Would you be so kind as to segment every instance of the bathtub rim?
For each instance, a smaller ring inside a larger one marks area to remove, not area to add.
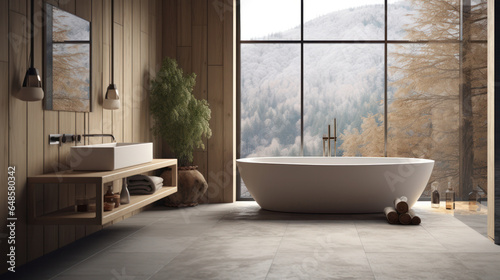
[[[307,156],[295,156],[293,157],[253,157],[238,159],[235,161],[238,163],[252,163],[268,165],[275,165],[308,166],[391,166],[395,165],[416,164],[427,164],[431,163],[434,164],[436,160],[429,159],[417,158],[395,157],[329,157]],[[402,160],[399,162],[372,162],[344,163],[340,163],[304,162],[268,162],[262,161],[268,159],[301,159],[299,158],[316,159],[326,160],[329,159],[382,159],[383,161],[398,160]]]

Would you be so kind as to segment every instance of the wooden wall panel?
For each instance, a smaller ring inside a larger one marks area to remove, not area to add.
[[[35,176],[43,173],[43,144],[40,140],[43,136],[43,110],[34,108],[34,104],[28,103],[28,152],[29,156],[28,165],[28,171],[27,176]],[[28,235],[27,245],[30,250],[28,250],[28,261],[34,259],[43,255],[43,226],[38,226],[28,225],[28,230],[27,237]],[[43,199],[41,199],[43,195],[43,189],[39,189],[42,191],[38,193],[37,198],[39,198],[38,203],[43,203]]]
[[[9,123],[8,124],[9,112],[8,110],[9,106],[9,76],[8,37],[9,18],[8,15],[9,10],[8,7],[8,0],[0,0],[0,120],[3,120],[0,124],[0,153],[3,155],[0,159],[0,166],[1,170],[7,170],[9,159],[8,155],[9,151],[9,133],[8,129]],[[0,221],[6,221],[7,217],[7,207],[2,207],[0,210]],[[7,242],[0,242],[0,252],[7,252],[8,244]],[[7,182],[7,172],[0,172],[0,178],[1,182]],[[0,194],[0,201],[7,201],[7,191],[2,191]],[[1,271],[6,271],[7,267],[7,263],[2,261],[0,267]]]
[[[208,22],[207,21],[207,13],[208,1],[204,0],[192,0],[192,26],[207,26]],[[212,6],[212,3],[210,3],[210,6]],[[196,37],[192,37],[193,39]]]
[[[9,3],[9,7],[10,11],[13,11],[23,15],[26,15],[27,1],[19,0],[10,0]]]
[[[149,95],[149,82],[150,78],[149,71],[149,49],[148,45],[149,39],[149,35],[144,32],[140,32],[140,56],[141,65],[140,70],[140,95],[137,95],[140,97],[139,104],[140,112],[138,116],[140,119],[140,123],[139,130],[136,132],[140,135],[139,140],[141,142],[149,142],[152,140],[150,130],[149,100],[148,93]]]
[[[103,32],[102,28],[103,16],[103,1],[99,0],[92,0],[92,59],[92,84],[91,88],[92,100],[92,112],[88,114],[89,132],[91,134],[99,134],[103,133],[103,116],[102,101],[104,90],[102,86],[103,82],[103,51],[102,36]],[[89,138],[87,143],[92,144],[102,143],[102,138]]]
[[[162,42],[163,57],[176,58],[177,42],[177,0],[166,0],[162,2],[163,17],[162,18],[163,25],[162,23]]]
[[[42,104],[41,102],[28,102],[28,112],[27,119],[28,123],[27,138],[28,143],[27,152],[28,156],[27,169],[27,176],[33,176],[38,175],[43,173],[44,153],[44,141],[42,140],[44,136],[43,125],[43,118],[44,116]],[[27,246],[29,249],[27,252],[27,261],[30,261],[43,255],[43,226],[28,225],[27,236]],[[35,25],[34,35],[35,33],[34,42],[36,51],[34,54],[34,63],[36,68],[40,71],[40,75],[43,75],[42,53],[43,48],[42,39],[42,25]],[[42,14],[42,0],[35,0],[35,14]],[[41,187],[38,193],[39,200],[43,198],[43,190]],[[43,200],[38,202],[43,204]]]
[[[0,62],[0,120],[8,120],[9,116],[8,106],[9,108],[9,66],[7,62]],[[3,172],[0,172],[0,180],[3,182],[7,182],[7,172],[5,172],[9,165],[9,136],[8,121],[2,121],[0,124],[0,151],[3,155],[0,159],[0,167]],[[0,217],[1,221],[6,221],[8,208],[3,206],[0,210]],[[0,252],[7,252],[8,244],[7,242],[0,242]],[[5,202],[7,201],[7,191],[5,190],[0,193],[0,201]],[[0,267],[1,271],[6,271],[7,267],[6,262],[1,262]]]
[[[210,5],[208,9],[208,65],[223,65],[223,30],[224,32],[223,23],[223,19],[218,12],[214,6]]]
[[[114,16],[114,20],[117,24],[122,25],[123,25],[123,1],[125,0],[114,0],[114,12],[113,10]]]
[[[140,131],[141,122],[140,121],[141,116],[140,109],[141,111],[142,83],[141,75],[142,73],[140,66],[141,66],[141,13],[140,11],[141,5],[139,1],[132,1],[132,73],[132,87],[133,91],[132,98],[132,140],[135,142],[139,142],[141,138]]]
[[[124,0],[124,11],[123,40],[123,88],[121,92],[123,101],[123,119],[124,123],[123,132],[124,142],[133,142],[133,126],[131,125],[133,122],[133,101],[132,97],[133,93],[132,72],[133,65],[132,60],[132,0]]]
[[[149,4],[150,0],[141,0],[140,3],[140,23],[141,31],[146,33],[147,35],[149,32]]]
[[[9,25],[8,18],[9,20],[8,14],[9,10],[8,5],[8,0],[0,0],[0,61],[4,62],[8,62],[8,53],[9,55],[8,48],[9,43],[8,36],[8,31]]]
[[[74,204],[75,184],[62,184],[58,186],[59,193],[57,202],[60,210]],[[76,131],[76,123],[75,118],[76,114],[73,112],[59,112],[59,131],[63,134],[74,134]],[[75,225],[59,225],[58,244],[57,248],[62,247],[74,241],[75,239]],[[70,169],[69,157],[70,145],[61,145],[59,148],[59,168],[61,171]]]
[[[47,135],[59,133],[59,115],[57,111],[44,111],[44,139],[43,137],[44,145],[44,173],[57,172],[59,169],[59,147],[56,145],[49,145],[49,140]],[[57,210],[59,193],[56,185],[43,185],[43,213],[48,213],[52,211]],[[49,226],[44,226],[44,255],[51,252],[58,248],[58,237],[59,233],[58,226]]]
[[[207,68],[208,64],[207,57],[207,26],[193,26],[192,33],[192,42],[193,42],[191,55],[192,59],[192,66],[191,70],[197,75],[195,88],[193,92],[196,98],[207,99],[207,80],[208,78],[207,73],[208,69]]]
[[[26,197],[25,186],[27,179],[27,114],[27,103],[16,98],[9,98],[9,162],[9,166],[15,166],[16,188],[16,206],[15,217],[17,218],[16,225],[16,262],[22,263],[26,262],[27,257],[26,246],[27,242],[26,235]],[[9,87],[11,94],[16,95],[19,90],[26,71],[27,59],[27,42],[22,40],[16,41],[12,40],[9,45]],[[10,38],[25,38],[27,30],[26,22],[23,15],[19,14],[20,10],[12,11],[9,11],[9,26]],[[25,8],[27,6],[20,6]]]
[[[193,93],[196,98],[201,99],[207,99],[208,74],[207,61],[207,25],[195,25],[193,22],[192,35],[192,55],[191,53],[192,61],[192,72],[197,74],[196,82]],[[197,148],[194,152],[194,164],[198,166],[198,169],[206,179],[208,175],[208,169],[207,171],[208,161],[206,148],[207,146],[207,139],[203,139],[205,149]],[[204,12],[206,16],[206,7],[195,9],[196,6],[200,6],[200,3],[207,3],[204,1],[193,1],[193,15],[196,15],[200,12]],[[198,17],[203,18],[203,15]]]
[[[61,0],[63,1],[59,1],[59,8],[60,8],[70,13],[71,13],[75,14],[76,8],[76,0]]]
[[[102,83],[102,100],[104,100],[107,89],[111,81],[111,23],[111,0],[102,1],[103,5],[102,16],[103,14],[102,27]],[[112,110],[102,109],[102,121],[103,125],[102,129],[102,133],[108,134],[112,134],[113,127]],[[108,137],[102,138],[103,142],[107,143],[113,141]]]
[[[149,130],[148,95],[147,91],[150,73],[155,73],[159,66],[162,53],[163,31],[159,23],[163,22],[162,8],[164,4],[157,0],[145,1],[115,0],[115,58],[114,63],[116,75],[115,79],[123,98],[122,108],[113,112],[102,109],[102,98],[106,88],[110,81],[110,60],[111,0],[35,0],[35,65],[41,73],[43,69],[42,60],[43,41],[40,22],[42,2],[48,2],[92,22],[92,112],[84,113],[49,111],[43,110],[42,102],[25,102],[14,97],[19,89],[28,65],[28,38],[27,18],[29,9],[28,0],[0,0],[0,113],[2,122],[0,124],[0,148],[3,152],[0,168],[5,169],[10,165],[16,165],[17,217],[16,238],[18,242],[16,250],[16,267],[22,266],[26,261],[30,261],[101,229],[101,226],[36,226],[26,225],[26,188],[27,176],[34,176],[42,173],[55,172],[69,168],[67,158],[71,145],[48,145],[48,135],[55,133],[74,133],[78,134],[110,132],[114,133],[119,141],[127,140],[148,141],[154,140]],[[95,197],[95,186],[82,184],[75,185],[41,185],[37,187],[37,199],[40,203],[38,213],[47,213],[73,204],[76,196]],[[4,229],[8,209],[0,209],[0,215]],[[0,257],[2,264],[0,274],[6,271],[6,254]],[[102,143],[103,139],[93,138],[87,143]],[[0,248],[4,253],[7,243],[0,242]],[[0,193],[0,199],[7,201],[6,193]],[[2,180],[7,181],[5,173],[0,173]],[[134,99],[138,106],[133,110]]]
[[[114,110],[112,112],[112,133],[115,137],[117,142],[123,142],[123,122],[124,104],[123,91],[124,87],[123,80],[123,29],[122,25],[115,23],[114,26],[114,56],[115,58],[113,62],[114,66],[114,82],[117,86],[120,97],[120,109]]]
[[[234,72],[234,55],[235,51],[234,34],[234,13],[228,8],[228,4],[224,1],[223,12],[220,5],[214,5],[213,1],[205,0],[168,0],[162,2],[163,18],[163,57],[176,58],[179,64],[186,74],[193,72],[198,76],[193,94],[198,98],[208,99],[213,116],[210,122],[213,135],[206,143],[206,150],[194,149],[194,163],[209,182],[209,189],[205,198],[200,202],[232,202],[235,198],[234,162],[235,148],[234,95],[235,91]],[[169,156],[168,147],[164,145],[163,156]],[[178,10],[177,14],[172,11]]]
[[[212,113],[212,117],[210,121],[210,126],[212,130],[212,136],[208,141],[208,178],[207,178],[209,189],[208,187],[207,195],[210,202],[223,202],[223,176],[222,172],[224,168],[223,159],[224,122],[223,117],[223,66],[208,66],[208,100]]]
[[[91,16],[92,8],[91,3],[92,5],[92,0],[77,0],[75,4],[76,15],[80,17],[89,21],[91,21],[92,17]]]
[[[176,59],[178,63],[179,67],[183,69],[184,74],[188,74],[192,73],[192,58],[191,47],[178,47],[177,50],[177,55]]]
[[[236,74],[234,70],[236,57],[235,59],[236,50],[235,52],[234,37],[235,33],[233,29],[233,14],[225,12],[223,24],[224,28],[223,45],[223,71],[224,87],[223,91],[224,115],[224,135],[223,154],[224,194],[224,201],[234,201],[236,197],[234,190],[236,179],[232,174],[236,174],[234,167],[235,153],[235,137],[234,133],[235,129],[235,122],[233,122],[234,117],[233,115],[235,107],[234,99],[236,90],[236,84],[235,80]]]
[[[177,46],[181,46],[185,47],[187,46],[191,46],[191,29],[192,25],[191,20],[192,19],[191,14],[192,14],[191,7],[191,0],[178,0],[177,5],[177,13],[178,17],[177,26]]]

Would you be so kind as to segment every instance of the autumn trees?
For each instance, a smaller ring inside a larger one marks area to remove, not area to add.
[[[459,196],[465,198],[475,184],[485,188],[486,180],[486,0],[471,1],[445,0],[417,1],[411,0],[414,11],[411,15],[413,24],[405,26],[408,42],[388,45],[388,85],[389,89],[387,119],[387,155],[398,157],[420,157],[434,159],[436,163],[429,183],[436,181],[440,183],[440,191],[444,191],[448,181],[451,181]],[[344,131],[340,137],[345,141],[340,148],[344,150],[344,156],[382,156],[384,152],[384,133],[383,112],[365,117],[360,130],[354,129]]]

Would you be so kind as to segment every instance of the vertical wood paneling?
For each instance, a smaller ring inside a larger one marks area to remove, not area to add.
[[[103,1],[99,0],[92,0],[92,52],[92,85],[91,89],[92,99],[92,112],[88,114],[89,120],[89,133],[94,134],[98,134],[102,133],[103,121],[103,114],[102,103],[104,90],[102,86],[103,72],[103,55],[102,53],[103,47],[102,43]],[[102,143],[102,138],[89,138],[87,143],[93,144]]]
[[[155,75],[160,70],[162,61],[162,38],[161,40],[162,32],[162,19],[163,15],[162,10],[162,0],[156,0],[156,6],[153,12],[155,12],[155,24],[154,22],[156,32],[154,35],[156,43],[155,47],[153,51],[155,52],[155,56],[151,63],[154,63],[155,69]],[[155,146],[155,157],[161,158],[163,149],[162,140],[159,135],[154,138]],[[153,123],[152,116],[150,119],[151,126]]]
[[[223,202],[223,183],[223,172],[224,168],[223,163],[223,145],[224,123],[223,114],[224,110],[223,105],[223,66],[208,66],[208,100],[212,113],[212,117],[210,121],[210,126],[212,130],[212,136],[208,141],[208,177],[207,179],[209,187],[207,193],[208,198],[210,202]]]
[[[8,122],[9,112],[8,108],[9,104],[9,66],[7,62],[0,62],[0,117],[3,120],[0,124],[0,149],[3,156],[0,159],[0,167],[3,172],[0,172],[0,178],[1,182],[7,182],[7,170],[9,163],[8,159],[9,149],[9,139]],[[6,221],[7,217],[7,207],[2,207],[0,210],[0,217],[1,221]],[[0,252],[7,252],[8,244],[7,242],[0,242]],[[0,199],[5,203],[7,200],[7,191],[5,190],[0,193]],[[0,273],[7,270],[7,265],[5,261],[0,265],[1,270]],[[1,261],[6,259],[2,256]],[[0,34],[2,36],[7,34]],[[1,19],[3,23],[3,19]]]
[[[193,26],[192,41],[193,42],[192,49],[192,71],[197,74],[196,83],[193,93],[197,99],[207,99],[207,68],[208,64],[207,59],[207,26]]]
[[[44,137],[44,173],[55,172],[60,172],[59,159],[59,147],[56,145],[49,145],[48,137]],[[58,209],[59,190],[57,185],[50,184],[50,185],[43,185],[43,213],[49,213]],[[43,236],[44,240],[43,244],[44,254],[50,253],[58,248],[59,226],[44,226],[44,232]],[[59,112],[55,111],[44,111],[44,135],[59,133]],[[53,5],[58,6],[58,1],[49,1]]]
[[[8,27],[9,29],[8,14],[9,9],[8,6],[8,0],[0,0],[0,61],[7,62],[8,62],[8,46],[9,42],[8,37]]]
[[[224,27],[223,46],[224,53],[223,59],[224,91],[223,89],[224,117],[224,139],[223,143],[224,183],[224,202],[233,202],[235,199],[235,193],[234,189],[235,185],[233,181],[235,178],[232,177],[233,171],[234,158],[233,160],[234,142],[233,109],[235,105],[233,101],[235,90],[235,75],[234,71],[235,53],[233,38],[234,34],[233,27],[233,14],[229,11],[225,11],[225,14],[223,23]]]
[[[75,4],[76,15],[80,17],[89,21],[91,21],[92,17],[91,16],[91,8],[92,0],[77,0]]]
[[[18,13],[24,15],[26,15],[27,2],[23,0],[10,0],[9,3],[9,8],[10,10]]]
[[[75,184],[62,184],[57,186],[59,191],[58,202],[59,209],[62,209],[74,204],[74,200]],[[59,131],[63,134],[74,134],[76,131],[76,123],[75,118],[76,114],[73,112],[59,112]],[[58,247],[64,246],[74,241],[75,239],[75,225],[63,225],[59,226]],[[59,167],[61,171],[70,169],[69,162],[69,155],[71,144],[64,144],[59,147]]]
[[[223,65],[223,18],[220,17],[216,10],[214,6],[210,5],[208,8],[208,65]]]
[[[124,14],[123,37],[123,84],[124,86],[121,92],[123,101],[123,120],[125,125],[123,129],[125,142],[133,142],[132,125],[133,121],[132,96],[133,92],[132,75],[132,2],[131,0],[124,0]]]
[[[104,0],[102,14],[103,12],[102,29],[102,64],[103,68],[102,79],[102,87],[103,101],[108,87],[111,81],[111,14],[111,0]],[[112,110],[104,109],[102,111],[102,120],[103,124],[102,133],[111,134],[113,129],[112,116]],[[103,142],[109,142],[113,141],[108,137],[102,138]]]
[[[140,15],[141,19],[140,21],[141,31],[147,33],[148,35],[149,31],[149,0],[141,0],[140,3]]]
[[[194,96],[198,99],[207,99],[207,95],[208,77],[207,72],[208,68],[207,57],[207,26],[193,25],[192,34],[192,71],[197,75],[196,82],[193,92]],[[207,158],[207,154],[206,150],[207,146],[207,140],[203,138],[205,149],[197,148],[194,152],[194,164],[198,166],[198,170],[202,173],[206,179],[208,175],[207,165],[208,167]],[[193,10],[195,10],[195,2],[198,6],[200,2],[205,3],[205,1],[193,1]],[[206,9],[200,9],[197,11],[204,11],[206,15]],[[199,13],[193,13],[193,15],[197,15]]]
[[[91,20],[91,0],[78,0],[75,4],[75,13],[76,15],[89,21]],[[88,113],[76,113],[75,118],[75,133],[79,135],[87,133],[86,126],[86,120],[88,120]],[[85,188],[85,184],[75,184],[75,197],[84,197],[86,189]],[[75,228],[75,241],[85,236],[85,226],[77,225]],[[79,142],[77,145],[81,145]]]
[[[123,25],[123,1],[125,0],[114,0],[114,21],[120,25]]]
[[[112,121],[113,127],[112,132],[115,137],[117,142],[123,142],[123,116],[124,106],[123,91],[124,87],[123,82],[123,30],[122,26],[118,24],[114,24],[114,56],[115,58],[113,62],[114,68],[114,81],[118,88],[118,91],[120,95],[120,109],[114,110],[112,112]]]
[[[27,103],[11,96],[9,100],[9,166],[16,166],[16,209],[15,216],[17,217],[16,226],[16,263],[24,264],[26,261],[26,194],[25,190],[26,186],[27,166],[26,162],[27,156]],[[27,62],[27,42],[23,40],[9,42],[9,86],[11,94],[16,95],[20,88],[26,70]],[[16,12],[10,11],[9,16],[10,38],[26,38],[27,27],[23,16]],[[25,10],[27,6],[22,6]]]
[[[151,139],[149,122],[150,118],[149,111],[149,100],[148,96],[149,88],[149,82],[150,78],[149,73],[149,49],[148,45],[149,39],[149,35],[143,32],[140,32],[141,40],[141,63],[140,68],[141,72],[140,79],[141,86],[140,91],[140,99],[139,103],[140,109],[140,124],[138,133],[140,134],[139,141],[144,142],[149,142],[153,139]]]
[[[198,149],[194,150],[194,164],[199,166],[199,170],[205,177],[209,183],[209,189],[203,202],[233,202],[235,196],[233,175],[235,170],[233,165],[235,151],[234,134],[234,94],[235,90],[234,75],[234,13],[228,10],[220,11],[211,1],[203,0],[194,0],[186,1],[162,1],[163,19],[163,57],[169,57],[176,58],[179,64],[186,73],[194,72],[197,76],[197,82],[193,93],[198,98],[208,99],[212,113],[210,124],[213,134],[212,138],[207,141],[206,150]],[[163,156],[169,156],[168,147],[164,147]],[[190,41],[184,38],[190,34]],[[187,15],[187,6],[191,15]],[[172,10],[178,10],[176,15]],[[191,54],[186,53],[190,48]]]
[[[3,122],[0,122],[0,153],[5,156],[0,158],[0,166],[1,170],[7,170],[8,165],[9,141],[8,123],[9,111],[9,85],[8,42],[8,31],[9,23],[8,10],[9,12],[8,4],[8,0],[0,0],[0,118]],[[0,221],[6,221],[7,215],[7,207],[2,207],[0,210]],[[7,268],[6,257],[1,257],[2,263],[0,266],[1,272],[6,271]],[[0,252],[7,252],[8,244],[7,242],[0,242]],[[0,173],[0,178],[1,182],[7,182],[7,174],[5,171]],[[7,191],[2,191],[0,194],[0,201],[7,201]]]
[[[70,13],[75,14],[76,8],[76,0],[63,0],[59,1],[59,8],[60,8]]]
[[[44,153],[44,143],[42,139],[44,135],[43,126],[43,120],[44,114],[41,102],[28,102],[28,113],[27,117],[28,125],[27,135],[28,147],[27,176],[33,176],[38,175],[43,173]],[[27,252],[27,260],[30,261],[43,255],[43,226],[28,225],[27,238],[27,247],[29,248]],[[40,71],[40,75],[43,75],[42,54],[42,30],[41,25],[35,25],[34,38],[35,49],[34,58],[35,67]],[[37,0],[34,7],[35,15],[42,13],[42,0]],[[41,187],[38,193],[38,199],[43,199],[43,190]],[[42,203],[44,201],[37,201]]]
[[[177,46],[191,46],[191,30],[192,26],[191,21],[191,0],[178,0],[177,5],[177,12],[178,16],[177,20]]]
[[[49,145],[48,136],[50,134],[54,134],[59,133],[59,128],[58,111],[44,111],[44,135],[47,137],[43,137],[44,145],[44,173],[57,172],[59,171],[59,147],[56,145]],[[59,193],[56,185],[43,185],[43,213],[48,213],[57,210]],[[44,255],[51,252],[58,248],[58,235],[59,233],[58,226],[54,226],[44,226],[44,235],[43,233],[44,241]]]
[[[176,58],[177,42],[177,0],[167,0],[162,2],[163,15],[162,19],[163,25],[162,35],[163,47],[163,57]]]
[[[192,54],[191,47],[178,47],[177,50],[177,57],[176,59],[180,68],[182,68],[184,74],[188,74],[192,73]]]
[[[110,0],[36,0],[35,14],[35,67],[43,71],[42,62],[43,43],[40,21],[42,2],[48,2],[92,22],[92,113],[83,113],[48,111],[43,110],[42,102],[24,102],[14,97],[21,85],[28,63],[27,11],[29,0],[0,0],[0,113],[2,121],[0,125],[0,148],[5,156],[1,159],[0,168],[5,169],[10,165],[16,165],[16,178],[17,196],[16,215],[18,219],[16,226],[16,266],[20,266],[28,260],[32,260],[101,229],[101,226],[27,226],[25,221],[26,211],[26,176],[34,176],[42,173],[57,172],[68,168],[68,157],[71,144],[57,145],[48,145],[48,135],[54,133],[74,133],[78,134],[112,132],[119,141],[148,141],[153,140],[149,131],[150,121],[148,106],[148,92],[150,75],[155,73],[159,67],[162,54],[163,18],[162,1],[156,0],[147,1],[115,0],[115,61],[115,79],[123,98],[122,109],[111,112],[102,110],[102,98],[106,88],[110,81],[110,49],[111,11]],[[59,208],[73,205],[76,196],[95,197],[95,186],[82,184],[72,185],[55,185],[37,186],[38,213],[49,213]],[[7,208],[0,209],[0,215],[4,228],[7,215]],[[104,142],[101,138],[91,138],[87,144]],[[2,258],[1,274],[6,271],[5,254]],[[0,250],[5,253],[7,242],[0,242]],[[6,192],[0,194],[0,199],[6,200]],[[3,181],[7,181],[5,172],[0,174]],[[172,35],[176,42],[177,33]],[[177,8],[176,1],[172,1]]]
[[[140,68],[141,66],[141,14],[140,10],[141,6],[139,1],[132,1],[132,76],[132,87],[133,91],[132,96],[132,140],[135,142],[139,142],[141,138],[140,131],[141,121],[140,123],[141,114],[140,110],[141,110],[142,81],[141,76],[142,72]]]
[[[192,2],[192,26],[207,26],[208,22],[207,21],[207,9],[208,5],[207,0],[191,0]],[[196,37],[192,37],[193,39]]]

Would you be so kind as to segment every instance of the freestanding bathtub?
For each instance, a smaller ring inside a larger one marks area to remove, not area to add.
[[[237,160],[237,165],[244,183],[255,200],[263,209],[287,212],[314,213],[370,213],[383,212],[384,207],[393,205],[394,198],[406,196],[410,207],[416,202],[422,193],[430,177],[434,164],[434,160],[410,158],[395,158],[345,157],[263,157],[261,158],[247,158]]]

